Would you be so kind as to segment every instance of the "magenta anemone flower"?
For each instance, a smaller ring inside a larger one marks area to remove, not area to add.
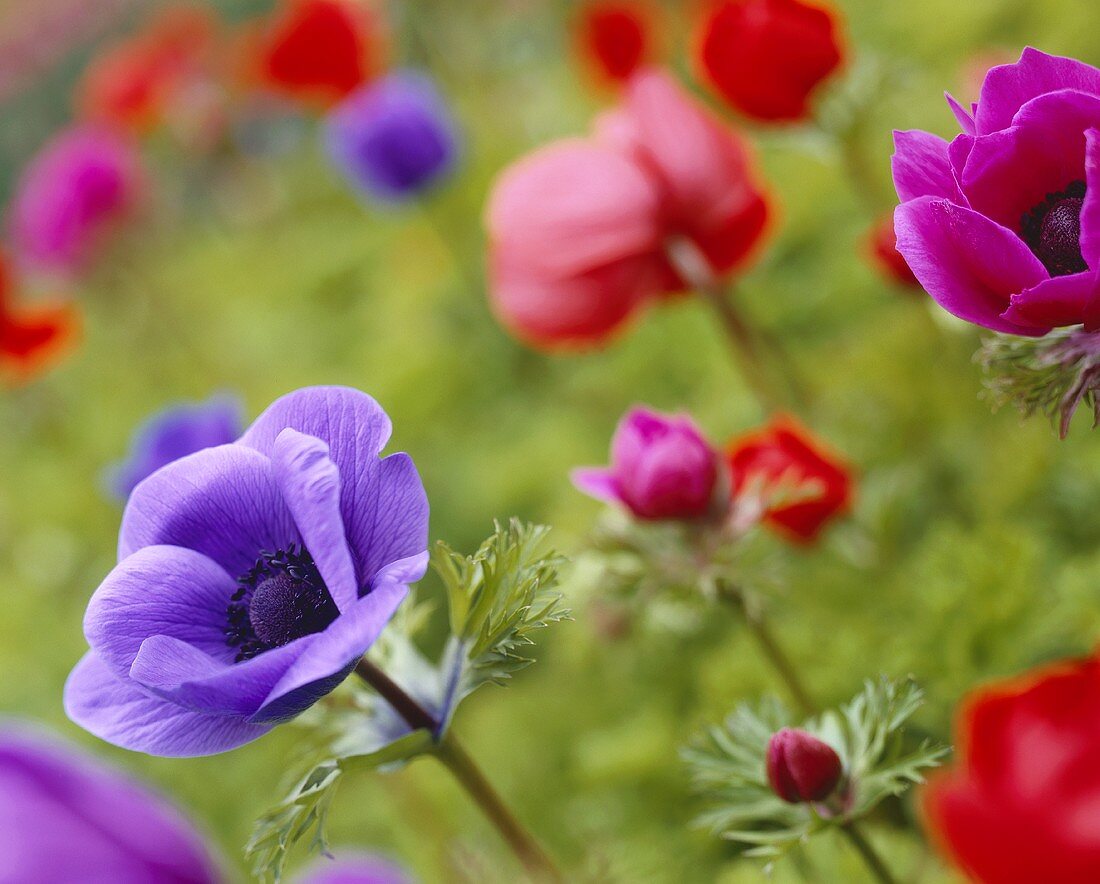
[[[178,404],[162,410],[145,421],[136,431],[126,460],[113,466],[109,472],[109,484],[112,491],[120,500],[125,500],[137,484],[163,466],[182,457],[203,449],[232,442],[241,434],[243,422],[240,401],[230,396],[215,396],[204,402]]]
[[[186,818],[166,801],[102,763],[34,727],[0,720],[0,883],[9,884],[70,884],[77,881],[95,884],[213,884],[224,880],[203,840]]]
[[[299,713],[337,686],[378,636],[427,565],[428,504],[416,467],[405,453],[379,457],[392,431],[389,417],[371,397],[349,388],[321,387],[298,390],[274,402],[235,443],[204,449],[165,466],[134,488],[121,522],[118,563],[92,596],[83,627],[91,648],[70,675],[65,691],[65,710],[75,722],[110,743],[155,755],[192,756],[222,752],[251,741]]]
[[[72,127],[55,136],[30,163],[20,178],[10,212],[10,223],[13,251],[18,261],[32,269],[69,274],[79,271],[90,259],[103,234],[133,208],[137,201],[141,180],[140,161],[136,146],[124,136],[104,127],[84,124]]]
[[[719,457],[689,418],[682,415],[666,415],[643,408],[634,408],[621,420],[612,439],[611,464],[608,468],[584,468],[573,471],[572,481],[579,490],[597,499],[622,506],[638,518],[646,520],[693,519],[705,517],[713,511],[719,475]]]
[[[1055,327],[1083,324],[1090,331],[1100,324],[1100,70],[1080,62],[1027,48],[1017,63],[993,67],[986,76],[977,102],[967,111],[949,96],[948,101],[963,130],[951,143],[924,131],[896,132],[892,172],[901,204],[895,211],[896,246],[923,287],[946,311],[975,324],[1010,334],[1041,336]]]

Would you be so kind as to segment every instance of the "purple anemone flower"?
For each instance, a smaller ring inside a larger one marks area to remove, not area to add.
[[[341,682],[380,633],[427,566],[428,503],[412,459],[403,453],[379,457],[392,431],[389,417],[371,397],[349,388],[321,387],[299,390],[274,402],[235,443],[209,448],[168,464],[136,486],[127,504],[120,529],[119,562],[92,596],[83,625],[91,649],[71,673],[65,689],[65,710],[76,723],[115,745],[156,755],[191,756],[223,752],[250,741],[303,711]]]
[[[229,396],[215,396],[204,402],[179,404],[167,408],[149,418],[135,432],[128,458],[109,469],[108,483],[113,493],[121,500],[125,500],[137,484],[163,466],[184,456],[203,449],[232,442],[240,435],[243,427],[242,410],[239,400]]]
[[[455,161],[457,150],[455,127],[446,104],[431,81],[425,76],[409,72],[398,72],[366,84],[350,95],[332,111],[325,125],[325,140],[331,160],[350,182],[370,195],[384,201],[399,202],[415,197],[450,171]]]
[[[403,870],[393,864],[372,855],[350,853],[333,860],[325,858],[319,861],[297,879],[302,884],[411,884],[410,879]]]
[[[1100,327],[1100,70],[1079,61],[1051,56],[1028,47],[1017,63],[991,68],[984,81],[978,101],[967,111],[948,95],[948,101],[964,132],[949,143],[924,131],[896,132],[892,172],[901,204],[895,211],[897,247],[922,285],[944,309],[965,320],[1000,332],[1039,337],[1055,327],[1082,324],[1089,330]]]
[[[31,726],[0,721],[0,884],[70,884],[77,881],[92,884],[214,884],[224,879],[202,839],[191,824],[168,802],[91,757]]]
[[[91,125],[78,125],[70,128],[55,136],[31,162],[22,174],[11,206],[10,221],[13,248],[19,260],[33,269],[70,274],[80,270],[89,259],[104,230],[132,209],[137,202],[142,176],[137,147],[125,137],[111,130]]]
[[[719,458],[690,418],[682,415],[666,415],[644,408],[634,408],[621,420],[613,437],[610,468],[579,468],[572,473],[572,481],[579,490],[600,500],[624,506],[637,518],[651,520],[702,518],[713,513],[715,492],[719,479]]]

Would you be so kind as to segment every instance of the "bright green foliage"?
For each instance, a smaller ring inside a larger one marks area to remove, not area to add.
[[[802,723],[795,722],[786,707],[774,699],[738,706],[723,724],[713,726],[681,754],[689,766],[695,786],[710,806],[696,821],[723,838],[745,845],[747,855],[768,858],[779,857],[818,831],[865,817],[884,798],[901,794],[912,785],[923,781],[923,771],[940,763],[948,749],[927,740],[910,747],[903,727],[923,701],[922,691],[911,681],[896,682],[882,678],[867,682],[862,692],[839,709]],[[769,740],[780,728],[797,725],[834,747],[844,764],[845,778],[838,807],[788,803],[775,795],[768,782],[765,763]]]

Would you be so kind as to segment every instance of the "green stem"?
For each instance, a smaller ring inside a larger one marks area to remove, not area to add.
[[[840,830],[845,834],[850,842],[862,858],[876,880],[882,884],[896,884],[896,880],[881,857],[870,843],[859,830],[854,822],[849,822],[840,826]]]
[[[769,663],[783,682],[788,692],[804,715],[809,716],[816,714],[817,707],[798,673],[797,669],[774,637],[763,613],[758,607],[747,600],[744,593],[737,587],[721,581],[718,585],[719,595],[736,607]]]
[[[791,363],[781,344],[773,337],[760,334],[740,313],[723,282],[715,275],[705,255],[690,240],[678,239],[668,244],[667,253],[670,261],[681,277],[714,311],[741,374],[765,412],[777,411],[789,400],[802,407],[808,400],[802,385],[794,375]],[[785,389],[776,386],[768,369],[764,345],[771,349],[782,370]]]
[[[509,845],[532,879],[542,882],[560,882],[565,880],[550,858],[509,809],[470,756],[450,732],[439,737],[439,722],[385,673],[364,656],[355,667],[355,673],[374,689],[414,730],[425,729],[438,738],[434,755],[448,769]]]
[[[721,581],[717,587],[720,596],[735,606],[769,662],[804,715],[811,716],[817,714],[818,708],[802,681],[797,669],[775,639],[761,610],[746,599],[744,592],[737,587]],[[839,826],[866,864],[874,877],[881,884],[895,884],[895,879],[875,849],[859,830],[855,821],[849,821]]]

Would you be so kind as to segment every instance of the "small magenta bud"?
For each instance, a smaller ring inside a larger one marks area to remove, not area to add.
[[[789,803],[824,801],[837,788],[843,773],[843,767],[839,756],[829,745],[806,731],[789,728],[784,728],[773,735],[768,745],[766,766],[769,783],[776,794]]]

